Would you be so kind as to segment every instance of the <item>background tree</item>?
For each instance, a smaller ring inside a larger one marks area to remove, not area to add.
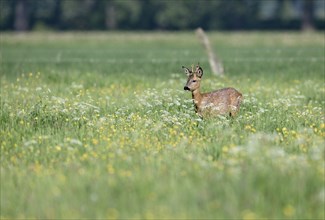
[[[61,30],[111,30],[115,29],[132,30],[155,30],[159,29],[168,30],[178,30],[195,29],[200,26],[206,30],[243,30],[250,29],[273,30],[285,29],[296,30],[325,29],[325,0],[269,0],[265,1],[257,0],[179,0],[175,1],[169,0],[0,0],[0,30],[17,30],[21,31],[46,29]]]
[[[17,0],[15,6],[15,15],[14,26],[15,30],[20,31],[25,31],[29,29],[29,17],[28,6],[30,2],[26,0]]]
[[[303,6],[302,23],[302,30],[306,31],[315,30],[313,17],[314,13],[314,1],[310,0],[304,0],[303,2]]]

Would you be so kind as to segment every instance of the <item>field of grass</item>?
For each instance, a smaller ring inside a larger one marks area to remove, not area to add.
[[[324,187],[325,133],[324,109],[325,101],[325,74],[324,33],[260,33],[256,32],[220,33],[209,33],[210,41],[224,64],[226,77],[220,78],[212,75],[205,52],[193,32],[169,33],[160,32],[154,33],[45,33],[19,34],[1,33],[0,46],[0,99],[1,195],[0,218],[40,218],[45,219],[92,218],[190,218],[255,219],[259,218],[276,219],[324,219],[325,191]],[[245,98],[238,116],[234,119],[222,116],[202,120],[195,113],[190,93],[182,91],[187,78],[181,68],[199,62],[205,71],[200,89],[204,92],[230,86],[242,92]]]

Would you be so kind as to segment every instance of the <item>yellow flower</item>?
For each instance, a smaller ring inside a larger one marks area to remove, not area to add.
[[[92,139],[92,143],[95,145],[96,145],[100,142],[96,139]]]
[[[223,146],[222,151],[224,152],[222,153],[227,153],[229,149],[228,148],[227,146]]]
[[[132,176],[132,172],[128,170],[121,170],[119,174],[120,176],[125,177],[131,177]]]
[[[283,214],[287,217],[292,217],[295,213],[295,208],[293,206],[289,205],[287,205],[283,210]]]
[[[88,159],[88,154],[86,153],[84,153],[81,158],[82,161],[83,159],[83,161]]]
[[[258,215],[255,213],[249,210],[245,210],[242,215],[243,215],[243,219],[246,220],[248,220],[259,219]]]
[[[119,215],[119,214],[118,210],[114,209],[115,208],[110,208],[109,210],[108,208],[107,214],[107,218],[110,219],[117,219]]]
[[[111,165],[113,164],[109,164],[108,163],[107,168],[109,174],[114,174],[115,172],[115,170],[113,166]]]

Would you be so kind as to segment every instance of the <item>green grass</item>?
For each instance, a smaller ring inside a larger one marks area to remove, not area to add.
[[[1,33],[0,48],[1,109],[0,115],[1,173],[1,197],[0,218],[46,218],[50,219],[71,218],[228,218],[324,219],[324,179],[324,144],[325,130],[324,113],[325,97],[324,80],[325,74],[324,33],[244,33],[209,33],[210,41],[225,65],[226,77],[218,78],[211,74],[205,52],[192,32],[172,33],[167,32],[147,33],[43,33],[21,34]],[[195,114],[190,93],[182,91],[186,78],[181,68],[199,62],[205,71],[201,87],[205,91],[231,86],[243,93],[245,100],[236,119],[219,117],[202,120]]]

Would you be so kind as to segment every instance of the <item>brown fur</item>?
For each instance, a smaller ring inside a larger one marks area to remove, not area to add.
[[[221,114],[228,114],[233,117],[238,113],[242,99],[243,99],[242,94],[233,88],[225,88],[217,90],[212,92],[206,93],[200,93],[200,85],[203,72],[202,68],[199,66],[197,66],[195,72],[192,65],[192,71],[185,67],[183,67],[188,77],[187,82],[183,90],[188,90],[192,92],[192,96],[196,112],[202,117],[211,116]]]

